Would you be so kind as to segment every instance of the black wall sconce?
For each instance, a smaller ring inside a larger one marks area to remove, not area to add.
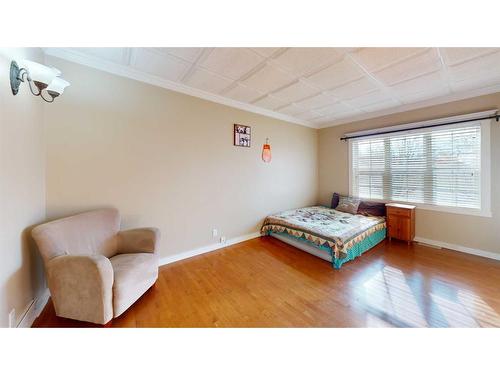
[[[34,96],[39,96],[45,101],[50,103],[64,92],[64,89],[70,85],[68,82],[59,77],[62,73],[58,70],[29,60],[22,60],[21,63],[22,67],[19,67],[16,61],[11,61],[10,74],[10,82],[13,95],[16,95],[22,82],[27,82],[31,92]]]

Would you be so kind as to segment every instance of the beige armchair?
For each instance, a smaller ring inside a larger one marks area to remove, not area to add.
[[[49,287],[57,316],[101,324],[105,324],[115,317],[119,316],[150,288],[158,278],[158,258],[157,251],[159,232],[156,228],[145,228],[120,231],[120,220],[118,211],[114,209],[101,209],[65,218],[40,225],[32,229],[32,235],[38,246],[44,262]]]

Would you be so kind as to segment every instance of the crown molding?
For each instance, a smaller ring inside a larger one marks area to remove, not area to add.
[[[359,121],[377,118],[393,114],[400,113],[447,103],[471,98],[500,92],[500,84],[496,84],[491,86],[461,92],[439,97],[434,98],[423,101],[408,104],[375,112],[366,113],[355,116],[343,118],[339,120],[316,125],[319,130],[320,129],[332,127]]]
[[[111,62],[95,57],[88,56],[78,52],[62,48],[43,48],[44,54],[59,58],[109,73],[181,93],[231,107],[254,113],[299,125],[317,129],[316,125],[310,122],[301,120],[284,114],[232,99],[191,87],[181,83],[172,81],[142,72],[132,67]]]

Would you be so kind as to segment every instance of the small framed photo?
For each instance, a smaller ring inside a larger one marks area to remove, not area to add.
[[[235,146],[246,147],[250,147],[251,145],[251,127],[249,126],[234,124],[234,144]]]

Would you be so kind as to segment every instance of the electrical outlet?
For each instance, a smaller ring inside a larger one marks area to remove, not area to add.
[[[9,321],[9,328],[15,328],[16,326],[16,314],[15,309],[12,309],[10,312],[8,317]]]
[[[213,239],[214,238],[218,236],[218,231],[217,229],[213,229],[212,232]]]
[[[226,241],[226,237],[225,236],[221,236],[220,239],[220,243],[225,243]]]

